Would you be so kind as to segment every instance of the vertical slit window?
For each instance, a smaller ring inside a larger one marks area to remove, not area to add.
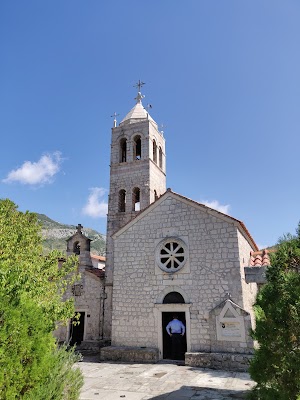
[[[140,211],[140,189],[138,188],[134,188],[132,194],[132,210],[135,211]]]
[[[156,201],[158,198],[157,192],[158,191],[154,190],[154,200]]]
[[[155,140],[153,140],[153,160],[156,164],[157,162],[157,145]]]
[[[163,156],[161,147],[159,147],[159,166],[162,170],[163,168]]]
[[[141,138],[142,137],[138,136],[134,138],[134,147],[133,152],[134,156],[134,160],[140,160],[141,158]]]
[[[121,212],[125,212],[126,208],[126,191],[123,189],[119,191],[119,196],[118,211]]]
[[[126,162],[127,158],[127,141],[124,137],[120,142],[120,162]]]

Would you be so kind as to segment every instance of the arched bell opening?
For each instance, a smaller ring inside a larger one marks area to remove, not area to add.
[[[136,136],[134,139],[133,148],[133,154],[134,160],[140,160],[142,155],[141,152],[141,138],[140,136]]]
[[[73,248],[73,253],[77,255],[80,255],[80,242],[78,241],[74,243]]]
[[[122,163],[127,161],[127,142],[126,138],[122,138],[120,141],[120,158],[119,162]]]
[[[140,206],[140,189],[136,187],[136,188],[133,189],[132,196],[132,211],[140,211],[141,207]]]

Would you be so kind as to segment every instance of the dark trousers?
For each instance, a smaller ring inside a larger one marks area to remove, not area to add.
[[[173,360],[177,360],[181,359],[182,355],[182,335],[178,333],[173,333],[171,337],[172,351],[172,358]]]

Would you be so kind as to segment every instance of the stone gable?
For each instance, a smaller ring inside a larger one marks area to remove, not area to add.
[[[114,235],[114,284],[112,338],[112,345],[159,347],[160,321],[161,316],[158,305],[161,300],[161,294],[173,291],[188,293],[188,299],[185,300],[189,315],[188,351],[209,351],[211,345],[209,319],[209,314],[212,309],[222,302],[228,293],[237,304],[243,305],[243,293],[240,257],[239,232],[235,222],[229,217],[210,212],[206,207],[196,207],[181,199],[179,195],[165,195]],[[156,256],[161,245],[167,239],[183,241],[186,260],[184,265],[176,272],[168,273],[159,267]]]

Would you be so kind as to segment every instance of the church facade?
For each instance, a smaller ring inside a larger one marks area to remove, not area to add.
[[[136,103],[118,126],[115,119],[112,131],[110,173],[110,186],[108,206],[106,259],[104,268],[104,258],[90,255],[90,240],[83,234],[81,224],[77,226],[77,231],[67,242],[67,255],[78,254],[81,279],[71,288],[67,296],[73,296],[80,323],[58,328],[56,335],[59,340],[77,344],[80,350],[100,351],[100,359],[145,362],[152,362],[172,358],[171,341],[165,327],[176,314],[186,327],[181,343],[180,356],[186,365],[242,371],[247,370],[254,346],[249,332],[255,325],[253,306],[259,285],[265,281],[260,265],[267,266],[269,261],[267,251],[260,252],[246,227],[241,221],[196,202],[166,188],[166,159],[165,138],[156,123],[142,104],[141,82],[139,82]]]
[[[104,337],[111,339],[111,346],[101,348],[101,358],[129,361],[151,361],[170,358],[170,340],[164,328],[176,313],[186,326],[186,332],[182,345],[182,356],[187,364],[229,369],[245,370],[253,351],[253,342],[249,333],[254,324],[253,305],[257,292],[257,283],[246,283],[244,268],[249,266],[250,254],[259,250],[242,222],[178,194],[166,188],[166,167],[165,140],[156,123],[142,105],[140,86],[135,105],[117,127],[116,120],[112,131],[110,185],[108,209],[104,319]]]

